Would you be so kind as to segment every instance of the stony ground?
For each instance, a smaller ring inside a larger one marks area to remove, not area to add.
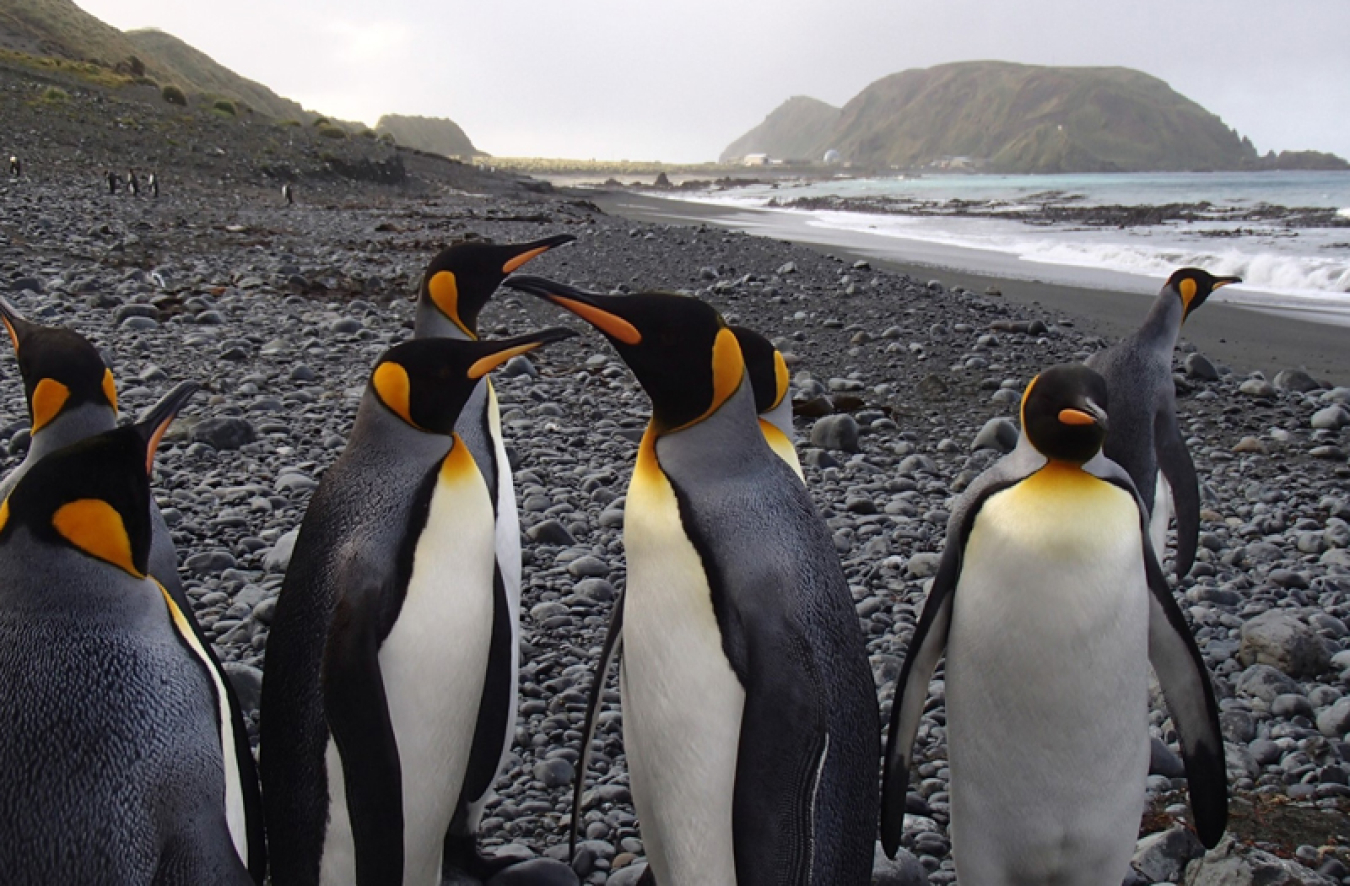
[[[950,498],[998,456],[997,446],[1027,381],[1043,366],[1084,357],[1107,343],[1078,334],[1069,317],[1028,315],[993,299],[842,262],[803,248],[709,228],[662,228],[606,217],[584,202],[529,194],[485,198],[429,188],[414,198],[391,191],[328,192],[322,205],[280,206],[269,193],[182,188],[155,201],[105,196],[87,186],[25,180],[0,184],[0,288],[31,320],[72,326],[101,346],[117,376],[125,411],[134,413],[182,378],[206,386],[161,448],[155,489],[178,546],[185,583],[255,722],[269,624],[292,538],[311,491],[342,447],[370,366],[384,349],[410,335],[414,281],[439,246],[470,233],[508,241],[571,232],[579,241],[531,264],[528,271],[602,290],[657,287],[695,292],[736,320],[765,331],[789,354],[803,414],[796,419],[808,484],[844,563],[876,676],[884,722],[904,652],[941,548]],[[1178,363],[1181,421],[1206,488],[1200,562],[1178,590],[1214,676],[1221,702],[1234,800],[1234,845],[1188,867],[1186,882],[1350,883],[1343,807],[1350,790],[1350,477],[1345,426],[1350,424],[1350,392],[1291,372],[1266,382],[1182,352]],[[523,853],[564,854],[585,695],[614,596],[623,586],[622,499],[648,402],[605,342],[588,330],[582,338],[544,349],[525,371],[496,381],[515,462],[526,558],[520,719],[511,764],[483,827],[486,842]],[[624,772],[617,690],[611,683],[585,805],[581,874],[587,883],[631,884],[643,851]],[[943,712],[937,684],[915,753],[918,763],[901,865],[878,865],[878,883],[952,883]],[[1156,697],[1150,721],[1156,744],[1144,832],[1161,834],[1141,843],[1137,882],[1177,881],[1196,844],[1177,824],[1187,816],[1171,724]],[[493,337],[573,320],[545,304],[503,291],[486,311],[480,326]],[[5,355],[0,437],[5,469],[20,460],[28,421],[14,361]]]

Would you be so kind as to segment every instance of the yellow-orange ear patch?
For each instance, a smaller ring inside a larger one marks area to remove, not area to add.
[[[1195,280],[1189,277],[1182,280],[1178,286],[1178,290],[1182,298],[1185,305],[1188,307],[1197,294],[1197,285]]]
[[[0,315],[0,320],[3,320],[4,324],[13,344],[16,354],[19,352],[19,343],[16,330],[7,317]]]
[[[774,357],[776,388],[776,396],[771,408],[776,408],[781,404],[789,389],[790,383],[789,371],[782,353],[775,350]]]
[[[70,396],[70,391],[65,385],[51,378],[44,378],[39,381],[34,390],[31,400],[32,422],[31,432],[35,434],[56,417]]]
[[[384,362],[377,367],[371,380],[376,393],[384,404],[410,425],[417,427],[410,414],[410,405],[411,383],[406,369],[397,363]]]
[[[496,368],[515,356],[526,353],[538,347],[540,343],[528,343],[480,358],[468,369],[467,376],[471,379],[480,379],[490,371]]]
[[[102,381],[102,390],[110,405],[115,413],[118,411],[118,406],[116,386],[114,378],[110,369],[106,369]]]
[[[712,351],[713,393],[709,408],[697,418],[673,430],[680,430],[698,423],[706,419],[714,413],[734,394],[744,378],[745,369],[743,356],[738,342],[734,334],[730,329],[723,327],[716,336]]]
[[[8,522],[10,511],[7,497],[0,505],[0,531],[1,533]]]
[[[627,320],[598,308],[581,302],[556,296],[549,296],[551,300],[585,320],[604,333],[627,345],[638,345],[642,340],[641,333]]]
[[[449,271],[439,271],[428,282],[428,290],[432,301],[440,311],[471,339],[477,340],[477,336],[468,329],[460,318],[458,307],[458,286],[457,279],[454,273]]]
[[[134,565],[130,540],[121,515],[107,502],[100,499],[80,499],[63,505],[52,517],[52,524],[59,534],[76,547],[89,555],[118,567],[136,577],[145,577]]]
[[[1039,379],[1039,375],[1036,375],[1027,386],[1023,394],[1022,400],[1019,409],[1019,422],[1024,430],[1026,426],[1025,413],[1025,406],[1034,387]]]

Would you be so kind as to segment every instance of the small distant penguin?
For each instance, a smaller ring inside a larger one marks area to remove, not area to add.
[[[802,471],[795,447],[795,433],[790,392],[790,376],[784,357],[766,337],[744,326],[730,325],[740,345],[753,391],[761,429],[773,450],[802,478]]]
[[[499,865],[478,852],[475,835],[493,785],[513,741],[517,712],[521,570],[520,528],[513,481],[506,452],[496,395],[488,377],[476,384],[455,425],[492,493],[496,525],[497,570],[501,583],[501,595],[495,604],[492,647],[471,760],[453,824],[446,840],[446,872],[485,878]],[[479,315],[505,277],[534,258],[576,239],[563,234],[521,244],[499,244],[469,240],[444,249],[431,260],[420,282],[414,336],[477,340]]]
[[[435,886],[440,883],[445,839],[470,769],[502,584],[496,566],[493,498],[467,443],[455,432],[456,422],[482,376],[514,356],[574,335],[569,329],[550,329],[490,343],[431,338],[406,341],[383,354],[372,373],[346,447],[312,496],[282,588],[267,645],[261,726],[261,762],[274,886],[354,883]]]
[[[252,884],[231,824],[242,811],[230,801],[239,794],[224,683],[178,606],[148,573],[152,531],[148,472],[158,440],[196,385],[184,384],[172,391],[139,423],[94,436],[46,456],[26,473],[0,506],[0,706],[7,714],[0,738],[0,862],[6,883],[154,883],[172,886]]]
[[[293,186],[289,183],[284,183],[282,189],[282,195],[287,205],[293,205],[294,201],[294,191]]]
[[[118,189],[118,177],[116,173],[110,170],[106,171],[106,178],[110,194],[116,194]]]
[[[851,595],[828,532],[801,481],[764,440],[738,340],[712,307],[696,298],[662,293],[607,297],[535,277],[511,277],[504,285],[546,299],[582,318],[606,335],[652,400],[653,414],[639,449],[624,513],[628,579],[621,610],[624,649],[621,670],[624,746],[649,869],[657,884],[812,884],[816,886],[859,886],[870,882],[875,842],[879,725],[874,683]]]
[[[158,179],[155,173],[150,173],[147,180],[147,185],[153,198],[158,198],[160,194]]]
[[[1126,875],[1142,816],[1149,763],[1148,696],[1150,662],[1158,675],[1182,748],[1196,830],[1205,847],[1215,847],[1226,827],[1227,795],[1224,748],[1211,681],[1200,653],[1150,547],[1145,510],[1127,473],[1099,453],[1107,431],[1109,403],[1105,380],[1082,364],[1048,368],[1030,383],[1021,402],[1022,433],[1017,447],[973,482],[953,507],[943,556],[896,685],[885,763],[882,821],[882,846],[893,858],[902,834],[911,759],[931,678],[945,647],[946,752],[951,771],[951,828],[957,875],[963,883],[1054,883],[1063,886],[1117,886]]]
[[[17,156],[11,155],[9,159],[9,164],[10,176],[17,177],[21,175],[21,161]]]
[[[27,472],[53,452],[117,427],[117,394],[114,376],[95,347],[79,333],[63,327],[48,327],[28,321],[6,300],[0,296],[0,316],[14,346],[31,420],[30,444],[24,460],[0,482],[0,498],[7,495]],[[261,884],[265,872],[266,858],[260,788],[241,708],[231,686],[225,681],[233,728],[241,803],[246,813],[238,837],[255,880]],[[178,559],[169,528],[152,496],[149,507],[152,536],[149,563],[150,575],[166,589],[223,681],[224,675],[213,649],[201,631],[177,571]]]
[[[128,170],[126,181],[129,193],[134,197],[139,196],[139,180],[135,170]]]
[[[1159,561],[1165,557],[1168,525],[1174,515],[1177,523],[1177,544],[1174,563],[1176,579],[1185,578],[1193,565],[1198,543],[1200,501],[1198,477],[1178,423],[1175,387],[1172,372],[1173,353],[1183,322],[1218,288],[1242,281],[1238,276],[1216,277],[1198,268],[1183,268],[1171,274],[1140,329],[1114,346],[1089,357],[1086,364],[1100,373],[1106,380],[1112,403],[1112,429],[1105,443],[1104,454],[1125,469],[1137,487],[1150,516],[1150,538]]]

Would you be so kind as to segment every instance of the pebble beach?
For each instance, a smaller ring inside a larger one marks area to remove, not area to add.
[[[31,321],[72,326],[99,346],[117,378],[122,411],[132,416],[182,379],[205,387],[164,439],[153,487],[177,545],[185,587],[239,694],[254,738],[268,631],[292,544],[311,492],[343,446],[370,368],[383,350],[410,337],[416,286],[426,262],[445,244],[470,235],[513,243],[566,232],[578,241],[534,260],[526,271],[602,292],[665,289],[692,293],[776,341],[792,371],[798,444],[808,487],[844,566],[870,656],[885,723],[902,660],[942,548],[951,499],[1013,443],[1020,392],[1041,368],[1088,357],[1143,318],[1150,301],[1136,294],[1096,293],[1110,311],[1022,283],[974,282],[730,231],[705,221],[624,218],[577,194],[504,186],[489,196],[444,187],[408,191],[364,185],[306,192],[290,207],[272,189],[181,186],[154,200],[101,193],[88,182],[29,179],[5,182],[0,211],[0,290]],[[1207,856],[1187,829],[1183,770],[1160,693],[1152,698],[1149,798],[1132,882],[1239,883],[1350,883],[1350,557],[1350,352],[1315,324],[1207,304],[1188,321],[1175,361],[1180,422],[1201,479],[1203,506],[1198,564],[1175,590],[1213,675],[1227,747],[1232,802],[1231,839]],[[512,362],[494,375],[525,532],[520,714],[512,756],[480,833],[499,852],[564,858],[587,690],[615,596],[624,588],[623,495],[650,404],[604,340],[549,305],[502,289],[483,312],[479,328],[493,338],[559,324],[578,327],[582,336]],[[631,886],[642,869],[642,843],[626,780],[617,680],[611,674],[582,812],[583,839],[574,867],[584,883]],[[877,884],[953,884],[940,668],[919,735],[903,852],[895,863],[878,856]],[[13,353],[0,355],[0,469],[22,460],[29,423]]]

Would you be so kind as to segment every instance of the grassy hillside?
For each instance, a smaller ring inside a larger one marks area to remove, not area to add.
[[[1281,158],[1257,158],[1253,147],[1214,115],[1154,77],[1131,69],[1050,67],[986,61],[957,63],[896,73],[871,84],[835,114],[833,125],[822,129],[825,104],[806,114],[811,99],[793,99],[724,151],[723,158],[759,151],[784,159],[839,150],[845,162],[867,169],[918,168],[956,165],[991,171],[1037,173],[1272,168],[1287,161]],[[1291,154],[1287,162],[1334,168],[1338,158]]]
[[[391,134],[399,144],[448,157],[472,158],[486,155],[475,147],[461,128],[450,119],[391,114],[382,116],[375,127],[379,134]]]
[[[153,58],[168,70],[174,83],[190,93],[225,97],[242,103],[253,110],[277,119],[309,120],[315,115],[307,113],[298,103],[279,96],[266,86],[238,75],[173,35],[154,29],[127,31],[125,36],[143,58]]]
[[[733,162],[748,154],[765,153],[779,159],[820,162],[826,150],[830,149],[830,137],[840,118],[841,110],[809,96],[793,96],[769,114],[762,123],[729,145],[721,154],[718,162],[725,163]]]
[[[130,70],[130,57],[139,55],[139,49],[119,30],[86,13],[69,0],[0,0],[0,47],[35,56],[53,56],[66,59],[95,62],[108,68]],[[147,75],[158,78],[168,73],[156,60],[142,57]]]

